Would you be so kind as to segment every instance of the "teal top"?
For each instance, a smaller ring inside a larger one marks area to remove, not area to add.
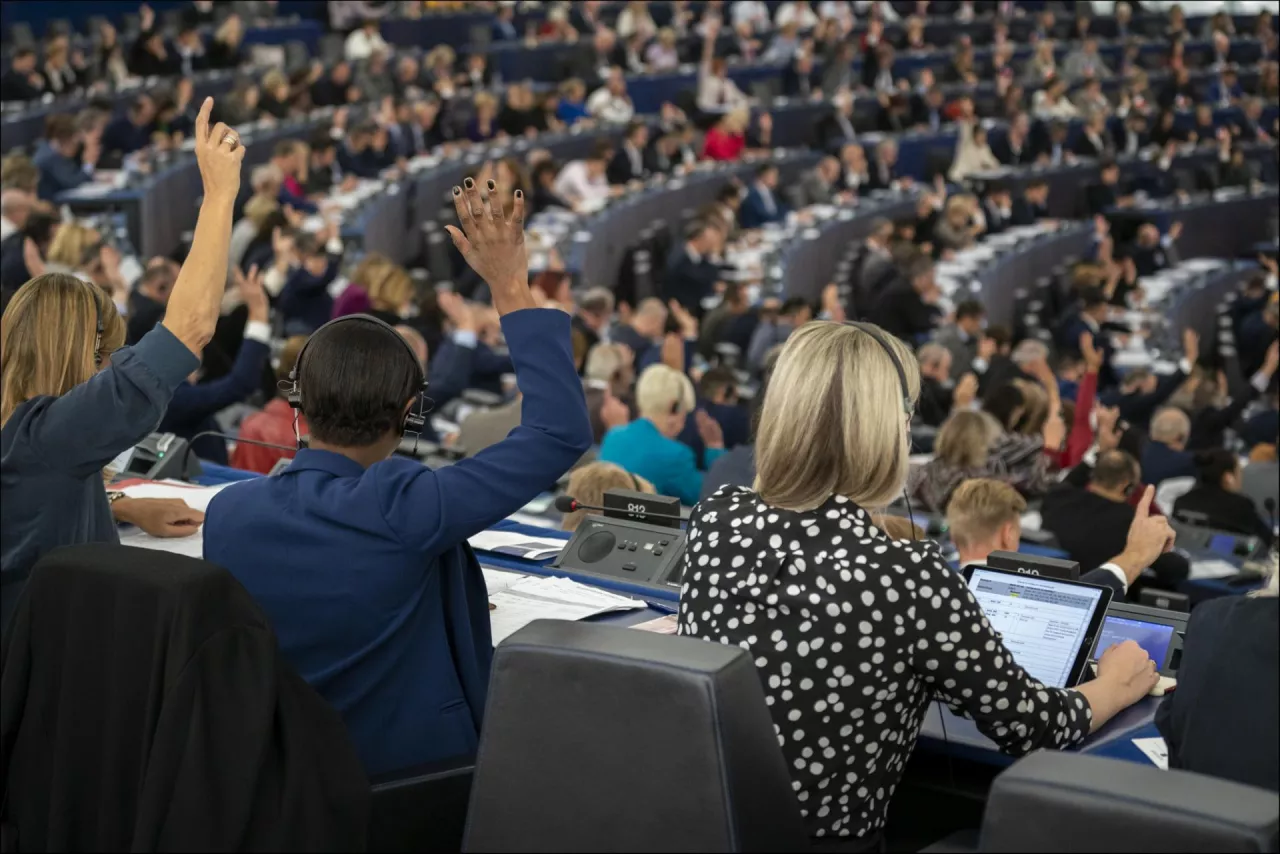
[[[642,418],[625,425],[613,428],[604,437],[598,459],[618,465],[626,470],[651,482],[659,494],[680,498],[682,504],[692,506],[699,501],[704,473],[698,470],[693,450],[679,441],[663,436],[652,421]],[[723,449],[709,449],[705,450],[705,462],[709,466],[724,453]]]

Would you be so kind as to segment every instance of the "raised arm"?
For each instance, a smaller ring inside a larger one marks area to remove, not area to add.
[[[439,553],[513,513],[555,483],[588,449],[593,439],[582,388],[572,356],[569,316],[558,309],[538,309],[529,285],[523,226],[524,198],[517,189],[510,217],[504,216],[500,205],[489,197],[497,188],[490,182],[484,195],[469,178],[465,191],[454,188],[455,206],[463,227],[445,226],[464,259],[489,285],[513,359],[522,399],[521,422],[504,440],[463,461],[435,472],[417,465],[387,464],[379,495],[391,495],[382,508],[388,524],[408,544],[429,553]]]
[[[237,134],[221,121],[210,127],[213,98],[206,98],[195,120],[195,150],[204,188],[204,194],[190,252],[178,276],[169,299],[163,325],[194,354],[199,355],[212,337],[219,314],[227,277],[228,251],[234,204],[240,187],[240,172],[244,151]]]

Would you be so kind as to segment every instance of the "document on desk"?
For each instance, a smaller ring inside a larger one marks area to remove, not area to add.
[[[491,591],[489,599],[493,608],[490,612],[492,639],[495,645],[536,619],[554,619],[575,621],[606,613],[644,608],[644,602],[599,590],[564,578],[526,576],[495,593]]]
[[[203,560],[203,542],[202,529],[194,534],[185,537],[169,538],[155,537],[133,526],[119,531],[121,545],[169,552]]]
[[[179,499],[194,509],[205,512],[214,496],[229,484],[223,484],[211,487],[194,486],[166,481],[157,481],[136,484],[124,487],[122,491],[130,498],[149,499]]]
[[[1238,574],[1240,570],[1229,562],[1217,559],[1192,560],[1188,578],[1195,580],[1205,580],[1225,578]]]
[[[1142,738],[1132,739],[1133,743],[1154,765],[1163,770],[1168,770],[1168,750],[1164,739],[1160,737]]]
[[[473,549],[518,557],[530,560],[542,560],[556,556],[562,551],[568,541],[555,538],[534,536],[510,531],[483,531],[467,539]]]

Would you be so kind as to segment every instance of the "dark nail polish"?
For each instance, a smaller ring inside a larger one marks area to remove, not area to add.
[[[467,189],[471,189],[474,185],[473,179],[469,177],[465,179],[464,183]]]
[[[493,180],[487,181],[487,186],[490,191],[494,191],[496,186]]]
[[[518,199],[523,197],[522,191],[518,189],[517,189],[514,194],[517,199],[518,197]]]
[[[452,191],[453,195],[456,196],[460,195],[461,191],[461,189],[457,186],[453,186]]]

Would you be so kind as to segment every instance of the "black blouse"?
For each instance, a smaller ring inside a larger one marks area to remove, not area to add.
[[[839,495],[812,511],[801,513],[770,507],[745,487],[726,487],[696,506],[690,524],[679,616],[679,634],[742,647],[753,655],[802,812],[811,836],[866,836],[883,827],[888,804],[912,751],[930,702],[936,698],[977,722],[980,730],[1006,752],[1017,756],[1038,748],[1071,746],[1088,734],[1092,714],[1087,702],[1077,691],[1046,688],[1015,663],[961,578],[945,564],[935,543],[894,541],[874,526],[869,513]]]

